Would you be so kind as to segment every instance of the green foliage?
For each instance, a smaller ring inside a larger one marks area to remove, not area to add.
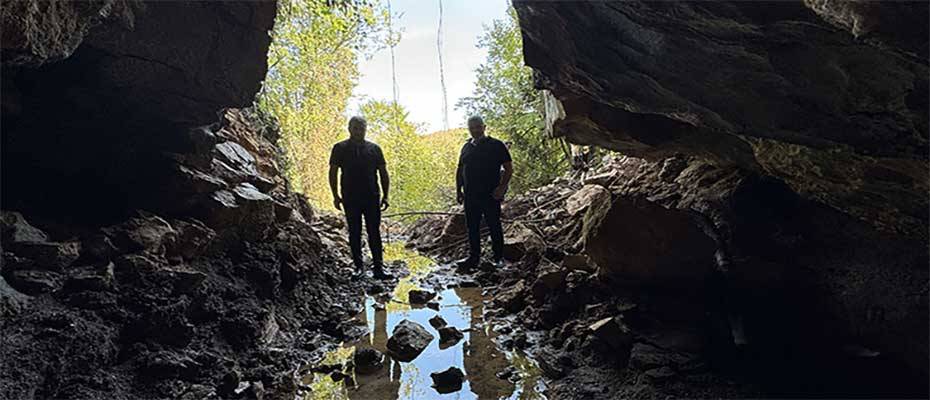
[[[269,71],[257,102],[260,109],[276,119],[281,131],[279,143],[285,150],[287,162],[286,171],[293,189],[303,193],[318,207],[331,208],[331,195],[328,187],[327,172],[329,152],[333,144],[347,137],[345,112],[350,96],[359,76],[357,60],[393,38],[386,38],[384,29],[389,18],[380,3],[363,0],[291,0],[280,2],[271,46],[268,56]]]
[[[508,143],[514,162],[514,177],[511,184],[512,190],[518,193],[547,183],[567,170],[569,165],[563,152],[556,141],[545,139],[542,96],[540,92],[534,89],[531,69],[523,64],[522,51],[522,39],[515,12],[511,7],[507,18],[494,21],[490,26],[485,26],[485,33],[479,39],[479,46],[488,52],[486,61],[478,68],[476,88],[471,97],[461,99],[455,106],[469,114],[482,116],[492,136],[496,136]]]
[[[368,121],[368,138],[380,145],[384,153],[391,179],[391,203],[393,212],[442,209],[454,203],[455,164],[460,147],[466,134],[464,130],[453,130],[427,135],[420,134],[422,126],[409,121],[408,114],[402,107],[391,102],[379,101],[371,101],[361,106],[361,113]]]

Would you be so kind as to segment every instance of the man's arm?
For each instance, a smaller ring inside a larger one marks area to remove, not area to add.
[[[458,160],[456,170],[456,199],[458,203],[462,203],[464,196],[463,191],[464,183],[461,154]]]
[[[378,168],[381,188],[383,192],[382,200],[381,202],[382,210],[386,210],[389,206],[388,200],[389,196],[390,178],[386,166],[383,162]]]
[[[329,182],[333,197],[334,201],[334,207],[337,209],[341,209],[341,199],[338,194],[337,182],[338,168],[336,165],[331,164],[329,171]]]
[[[512,161],[508,161],[502,164],[503,170],[499,184],[495,189],[493,194],[495,199],[502,200],[509,186],[510,181],[513,173]]]

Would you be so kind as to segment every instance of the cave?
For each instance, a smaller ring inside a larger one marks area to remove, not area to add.
[[[522,32],[524,59],[546,99],[546,131],[573,144],[597,146],[615,155],[596,172],[582,179],[558,181],[531,194],[566,204],[537,220],[562,224],[540,234],[528,229],[519,238],[518,274],[488,274],[481,283],[495,286],[493,304],[544,334],[571,336],[571,324],[622,309],[621,297],[635,294],[639,306],[624,321],[629,343],[615,344],[581,328],[584,344],[626,346],[624,362],[596,374],[571,373],[545,357],[547,341],[538,341],[539,362],[553,368],[550,398],[710,397],[927,397],[929,228],[930,32],[928,3],[813,0],[758,2],[593,2],[513,0]],[[277,1],[215,2],[108,0],[85,2],[26,0],[3,5],[0,189],[3,263],[0,267],[0,397],[5,398],[287,398],[298,395],[295,367],[347,336],[342,322],[364,307],[353,293],[372,291],[371,284],[347,281],[338,269],[347,264],[340,224],[320,215],[288,186],[275,133],[256,128],[258,116],[249,110],[267,72],[266,58],[277,9]],[[463,222],[451,215],[425,217],[406,231],[411,245],[424,253],[447,257]],[[694,330],[701,350],[655,350],[663,340]],[[681,364],[643,365],[643,353],[657,358],[696,357],[710,369],[693,372]],[[540,204],[526,197],[504,209],[514,219]],[[627,373],[646,375],[648,390],[625,381]],[[668,376],[713,377],[706,385]],[[732,378],[752,388],[720,383]],[[548,235],[573,238],[557,244]]]

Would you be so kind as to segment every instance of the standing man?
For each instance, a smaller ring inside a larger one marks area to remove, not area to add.
[[[388,279],[392,277],[384,272],[382,256],[383,252],[380,233],[381,211],[388,209],[389,178],[383,153],[379,146],[365,139],[367,124],[366,120],[357,116],[351,118],[348,125],[350,138],[334,145],[330,159],[329,181],[333,196],[335,208],[345,210],[350,246],[353,262],[356,268],[356,278],[361,278],[365,273],[361,249],[361,237],[362,217],[364,216],[369,245],[372,256],[374,277],[378,279]],[[337,189],[337,172],[341,168],[341,198]],[[384,196],[380,196],[376,173],[380,175],[380,184]]]
[[[469,256],[458,264],[464,270],[475,266],[480,262],[481,248],[481,238],[480,231],[482,215],[489,229],[495,265],[500,266],[503,258],[503,232],[501,222],[501,203],[507,190],[513,171],[511,157],[505,143],[486,135],[484,122],[479,116],[473,116],[468,119],[468,128],[472,138],[465,143],[461,151],[456,174],[456,184],[457,200],[460,204],[464,202],[464,206],[469,245]]]

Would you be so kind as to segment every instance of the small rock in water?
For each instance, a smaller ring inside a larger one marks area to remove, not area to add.
[[[340,371],[335,371],[330,374],[331,379],[335,382],[339,382],[349,376]]]
[[[424,304],[430,301],[435,297],[435,293],[429,291],[423,290],[415,290],[410,291],[408,295],[409,303],[412,304]]]
[[[443,372],[431,373],[430,375],[434,383],[433,387],[441,394],[450,393],[460,390],[464,379],[464,373],[458,368],[453,366]]]
[[[504,380],[506,380],[511,377],[514,373],[515,372],[515,368],[513,366],[509,366],[496,374],[497,378]]]
[[[360,374],[368,374],[379,370],[383,365],[383,356],[379,351],[372,348],[360,348],[355,351],[354,359],[353,357],[356,372]]]
[[[438,311],[440,307],[440,305],[438,302],[434,301],[431,301],[426,304],[428,308],[430,308]]]
[[[392,335],[387,342],[387,347],[393,357],[398,360],[404,362],[408,362],[414,359],[427,347],[434,337],[423,327],[419,324],[405,319],[398,324],[394,329]]]
[[[430,319],[429,320],[430,325],[437,329],[438,329],[447,325],[447,322],[439,315],[437,315]]]
[[[440,336],[440,348],[444,348],[449,347],[459,342],[464,336],[459,330],[454,327],[450,326],[446,326],[438,329]]]

